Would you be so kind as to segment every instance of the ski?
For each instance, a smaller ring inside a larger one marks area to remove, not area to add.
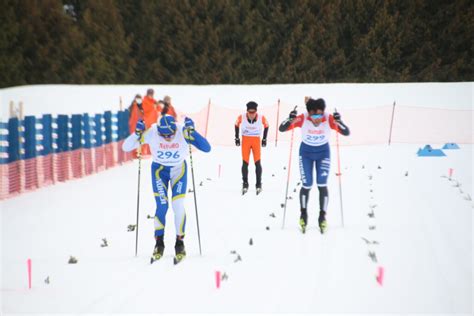
[[[150,258],[150,264],[152,264],[156,261],[160,260],[162,257],[162,255],[158,254],[154,255]]]
[[[302,209],[301,211],[299,224],[300,224],[301,231],[304,235],[305,234],[307,225],[307,214],[306,209]]]
[[[244,195],[248,192],[248,188],[243,188],[242,191],[242,195]]]
[[[300,225],[301,231],[304,235],[306,231],[306,224],[304,220],[302,219],[300,219]]]
[[[258,195],[262,192],[262,188],[257,188],[256,191],[256,195]]]
[[[320,230],[321,234],[322,234],[326,233],[327,229],[327,223],[325,219],[324,221],[320,222],[319,225]]]
[[[176,265],[180,263],[181,261],[185,259],[186,255],[184,254],[177,254],[177,255],[173,257],[173,261],[174,265]]]

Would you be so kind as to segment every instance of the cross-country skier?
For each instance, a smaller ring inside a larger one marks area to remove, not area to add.
[[[263,115],[258,115],[257,111],[258,103],[251,101],[246,104],[247,109],[246,113],[239,115],[235,123],[235,145],[240,147],[241,143],[239,135],[241,131],[242,137],[242,154],[243,162],[241,172],[242,170],[242,179],[243,181],[242,194],[245,194],[248,190],[248,168],[250,156],[250,152],[252,152],[255,164],[256,176],[256,194],[258,195],[262,189],[262,184],[261,180],[262,176],[261,157],[261,146],[266,148],[267,141],[267,137],[269,125],[266,119]],[[263,129],[263,140],[259,140]]]
[[[282,122],[279,128],[280,132],[288,131],[296,127],[300,127],[302,132],[302,140],[299,151],[299,166],[302,184],[300,192],[300,204],[301,208],[300,225],[303,232],[305,232],[308,218],[307,211],[310,190],[313,184],[313,169],[316,169],[316,181],[319,191],[320,212],[318,221],[321,233],[325,232],[327,227],[326,216],[328,201],[328,192],[327,183],[330,167],[330,148],[329,143],[330,133],[330,129],[335,130],[344,136],[348,136],[350,132],[348,127],[341,120],[341,116],[337,111],[332,114],[325,113],[325,103],[324,99],[316,99],[309,98],[306,103],[307,112],[297,116],[297,110],[290,111],[289,118]]]
[[[131,134],[124,142],[122,147],[124,151],[130,151],[137,148],[140,143],[150,145],[153,161],[151,167],[152,183],[156,204],[156,210],[154,220],[156,245],[153,254],[153,260],[159,260],[163,255],[165,246],[163,241],[166,222],[166,215],[169,206],[168,191],[170,189],[176,231],[175,258],[179,261],[183,259],[186,254],[183,240],[185,233],[186,216],[184,206],[187,187],[187,166],[186,159],[189,154],[189,143],[204,152],[209,152],[211,147],[207,140],[195,130],[193,121],[189,118],[185,118],[185,126],[178,125],[174,117],[166,115],[160,118],[157,124],[153,124],[149,129],[145,131],[145,124],[142,119],[137,122],[135,134]]]

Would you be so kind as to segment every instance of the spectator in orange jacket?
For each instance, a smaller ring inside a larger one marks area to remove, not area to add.
[[[146,95],[143,99],[142,105],[145,125],[147,129],[151,127],[151,125],[157,122],[159,114],[162,110],[161,106],[159,106],[157,101],[154,98],[154,90],[152,89],[148,89]]]
[[[134,134],[135,130],[136,124],[138,120],[139,119],[143,118],[142,99],[141,95],[137,94],[129,107],[129,132]]]

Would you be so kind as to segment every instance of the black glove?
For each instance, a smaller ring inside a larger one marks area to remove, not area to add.
[[[236,146],[240,146],[240,138],[235,138],[235,144]]]
[[[262,141],[262,147],[266,147],[267,143],[267,142],[266,138],[263,138]]]
[[[333,115],[334,120],[337,122],[341,122],[341,116],[338,112],[334,112]]]
[[[297,115],[297,111],[295,110],[294,110],[290,112],[289,117],[291,119],[295,119]]]

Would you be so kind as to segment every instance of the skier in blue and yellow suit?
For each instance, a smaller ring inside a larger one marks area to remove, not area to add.
[[[167,190],[171,185],[172,197],[172,205],[175,219],[176,237],[175,251],[177,257],[185,257],[184,241],[186,218],[184,204],[187,187],[187,166],[186,159],[189,154],[189,143],[202,151],[209,152],[211,147],[207,140],[194,129],[194,122],[189,118],[185,118],[185,126],[178,125],[174,117],[166,115],[144,132],[145,128],[143,121],[137,121],[136,133],[131,135],[124,141],[123,150],[130,151],[138,147],[140,138],[142,142],[150,145],[153,160],[152,165],[152,184],[156,203],[155,224],[155,234],[156,243],[152,257],[156,260],[162,257],[165,248],[163,239],[166,222],[166,215],[169,205]]]

